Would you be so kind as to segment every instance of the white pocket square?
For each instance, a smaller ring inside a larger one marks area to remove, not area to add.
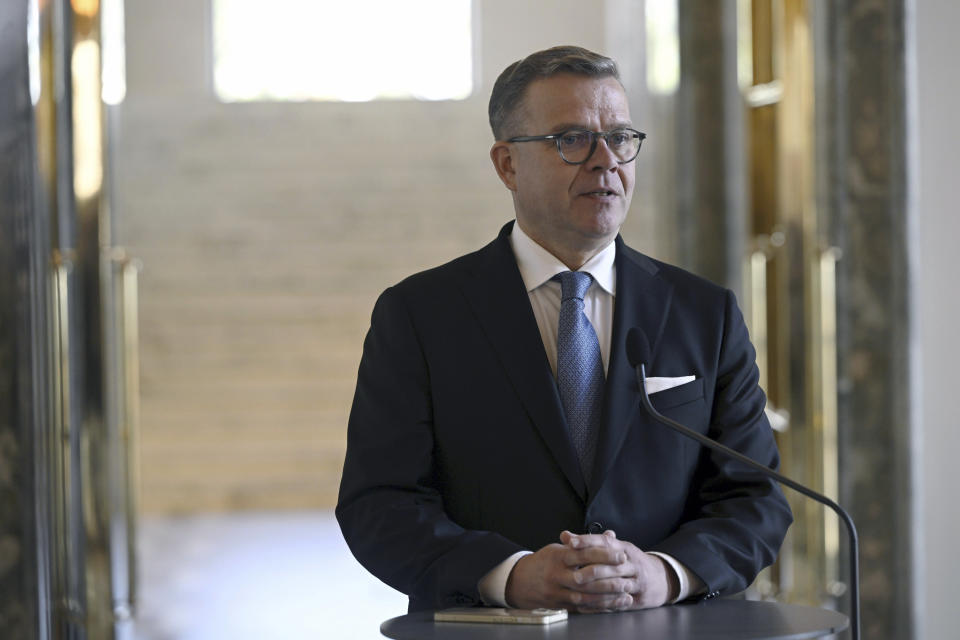
[[[645,384],[648,395],[650,395],[695,381],[695,375],[688,376],[674,377],[649,377],[645,378]]]

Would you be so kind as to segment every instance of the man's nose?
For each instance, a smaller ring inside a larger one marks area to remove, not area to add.
[[[613,170],[617,168],[619,163],[617,158],[610,148],[606,139],[598,136],[595,149],[588,160],[588,165],[591,170]]]

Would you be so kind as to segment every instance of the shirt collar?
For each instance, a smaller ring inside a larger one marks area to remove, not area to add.
[[[510,241],[526,290],[530,292],[539,287],[556,275],[569,270],[560,260],[528,236],[520,227],[518,223],[514,223],[510,237]],[[615,241],[611,242],[581,267],[579,271],[589,273],[600,287],[611,295],[616,295],[615,257],[616,253]]]

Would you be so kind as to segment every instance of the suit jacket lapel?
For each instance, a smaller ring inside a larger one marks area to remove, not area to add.
[[[477,268],[464,283],[463,293],[488,337],[529,416],[571,485],[582,498],[586,501],[586,484],[579,467],[576,454],[570,441],[557,387],[548,362],[533,312],[508,239],[513,223],[508,223],[495,241],[479,252]]]
[[[617,286],[603,417],[597,455],[590,484],[590,498],[599,491],[622,446],[634,414],[639,408],[638,388],[635,371],[629,362],[626,352],[626,335],[631,328],[637,327],[645,332],[651,344],[651,360],[655,359],[672,298],[672,286],[657,276],[658,268],[651,259],[627,247],[618,235],[616,260]]]

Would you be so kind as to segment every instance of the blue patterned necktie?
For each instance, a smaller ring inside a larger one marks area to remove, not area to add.
[[[597,437],[600,425],[604,387],[604,374],[599,343],[595,330],[584,312],[584,296],[593,279],[589,273],[566,271],[554,277],[561,282],[562,300],[559,317],[557,351],[557,374],[561,400],[566,417],[571,439],[578,456],[584,478],[589,481],[596,451]]]

